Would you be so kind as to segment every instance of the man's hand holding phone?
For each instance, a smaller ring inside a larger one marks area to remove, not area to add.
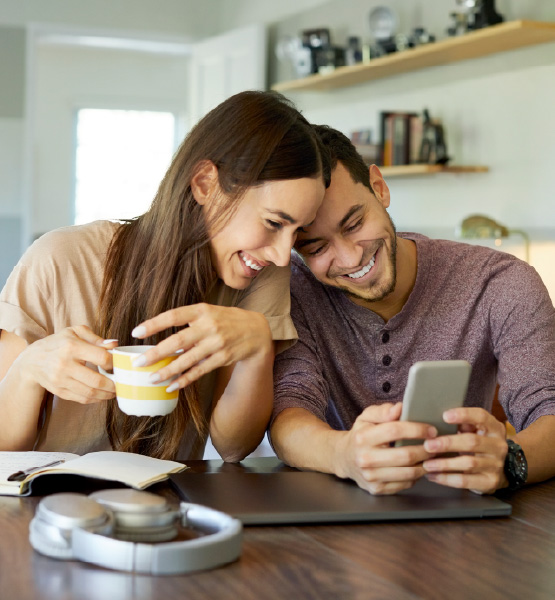
[[[424,439],[431,441],[437,434],[436,428],[425,423],[419,422],[400,421],[402,404],[385,403],[368,407],[361,413],[350,430],[342,437],[341,444],[336,455],[336,465],[334,471],[340,477],[353,479],[360,487],[375,495],[383,495],[394,494],[413,486],[416,481],[426,473],[422,463],[435,455],[426,450],[422,443]],[[395,447],[395,442],[402,439],[411,440],[419,440],[416,445],[410,445]]]
[[[478,493],[493,493],[505,482],[504,463],[507,448],[505,426],[483,408],[463,407],[471,371],[470,363],[460,360],[426,361],[415,363],[410,370],[404,397],[401,420],[424,422],[434,425],[438,431],[437,438],[425,440],[400,440],[397,444],[423,443],[424,449],[434,456],[424,461],[423,466],[428,479],[445,486],[469,489]]]
[[[469,489],[477,493],[489,494],[494,492],[505,484],[504,465],[507,448],[505,426],[491,414],[482,408],[466,407],[447,410],[444,415],[446,422],[459,426],[459,433],[455,435],[448,435],[424,441],[424,448],[432,454],[457,453],[456,456],[446,457],[438,456],[425,461],[423,465],[428,479],[442,485],[451,487]]]
[[[373,494],[394,494],[411,487],[422,475],[441,485],[469,489],[478,493],[492,493],[502,486],[505,478],[503,466],[507,449],[504,425],[482,408],[463,407],[472,368],[468,362],[459,360],[417,362],[411,367],[402,403],[371,406],[364,410],[344,437],[342,451],[338,453],[338,467],[335,471],[339,476],[351,478],[362,488]]]

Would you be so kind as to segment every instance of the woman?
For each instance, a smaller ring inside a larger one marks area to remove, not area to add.
[[[319,143],[308,122],[282,97],[274,93],[242,92],[223,102],[196,125],[179,148],[149,210],[138,218],[121,223],[98,221],[84,226],[63,228],[45,235],[28,250],[14,270],[0,296],[0,449],[68,451],[79,453],[111,448],[165,458],[200,458],[208,432],[224,460],[239,461],[259,444],[270,416],[272,401],[272,368],[274,353],[290,345],[297,336],[289,316],[289,255],[298,229],[312,221],[325,192],[324,169]],[[130,417],[121,412],[115,404],[113,383],[97,371],[97,367],[111,368],[110,348],[133,343],[158,344],[144,355],[145,365],[182,349],[180,357],[158,373],[162,380],[180,373],[174,384],[180,387],[178,407],[167,417]]]

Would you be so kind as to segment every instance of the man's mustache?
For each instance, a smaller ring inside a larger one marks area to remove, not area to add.
[[[336,268],[332,266],[328,272],[328,277],[333,278],[351,274],[360,270],[364,267],[369,263],[371,259],[376,253],[384,244],[383,240],[380,240],[378,244],[374,246],[369,248],[365,248],[361,259],[358,265],[348,268]]]

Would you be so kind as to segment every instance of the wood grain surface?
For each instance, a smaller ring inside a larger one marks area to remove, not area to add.
[[[0,497],[0,597],[7,600],[61,600],[196,599],[292,600],[307,599],[482,599],[554,599],[555,592],[555,480],[502,496],[513,505],[513,516],[502,518],[339,525],[257,527],[245,527],[242,556],[237,562],[215,570],[179,576],[148,576],[117,572],[73,561],[58,561],[35,553],[28,542],[28,526],[40,498]],[[197,473],[223,469],[219,461],[196,461],[190,465]],[[175,498],[168,484],[158,484],[150,490]],[[224,471],[242,470],[241,466],[223,465]]]

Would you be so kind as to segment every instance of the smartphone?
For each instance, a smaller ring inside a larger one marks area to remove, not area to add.
[[[409,370],[408,378],[403,400],[401,420],[426,423],[434,426],[438,431],[438,436],[457,433],[457,425],[444,423],[442,416],[445,410],[462,406],[466,396],[472,366],[466,360],[444,360],[442,361],[422,361],[414,363]],[[421,444],[424,440],[409,439],[396,441],[396,446]]]

